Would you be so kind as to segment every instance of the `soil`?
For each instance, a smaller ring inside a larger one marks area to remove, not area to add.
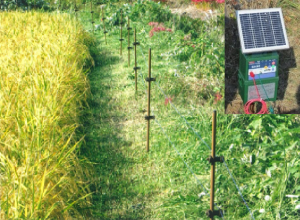
[[[278,51],[279,55],[279,80],[277,98],[276,102],[268,102],[274,109],[274,113],[279,114],[300,114],[300,32],[299,25],[300,19],[300,0],[297,0],[298,9],[287,5],[282,6],[282,10],[286,27],[290,49],[286,50]],[[227,0],[225,6],[225,52],[226,56],[225,61],[225,112],[228,114],[244,114],[244,105],[238,90],[238,66],[240,45],[237,28],[235,14],[235,10],[265,8],[280,7],[280,5],[275,1],[270,0],[256,1],[237,0]]]
[[[189,4],[183,3],[177,0],[171,0],[166,4],[169,6],[172,13],[177,14],[183,16],[188,16],[194,19],[198,19],[205,20],[209,19],[218,15],[218,11],[204,10],[196,7],[195,4]]]

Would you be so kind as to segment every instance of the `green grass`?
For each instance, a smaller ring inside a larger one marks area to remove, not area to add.
[[[127,62],[126,39],[124,43],[123,57],[119,57],[119,33],[117,28],[109,27],[108,45],[104,45],[104,37],[102,33],[96,32],[95,36],[99,41],[100,54],[95,61],[99,64],[90,75],[91,90],[93,95],[90,101],[90,110],[86,122],[86,147],[81,152],[92,161],[96,170],[95,179],[98,183],[91,187],[95,193],[93,197],[93,211],[95,218],[109,219],[206,219],[205,213],[209,206],[209,198],[197,196],[203,191],[166,138],[155,121],[151,120],[150,152],[146,153],[146,123],[143,110],[146,109],[146,96],[142,82],[139,77],[138,92],[134,92],[133,60],[129,68]],[[282,219],[298,219],[300,214],[294,207],[300,203],[284,196],[288,194],[299,195],[300,190],[297,184],[299,180],[299,116],[291,115],[246,116],[224,115],[224,102],[219,102],[214,106],[214,88],[205,89],[204,85],[211,83],[213,87],[221,88],[224,79],[218,74],[204,74],[194,76],[190,71],[183,71],[185,65],[171,54],[169,64],[160,55],[172,50],[178,42],[173,43],[172,38],[178,38],[183,35],[179,29],[172,35],[160,33],[152,38],[146,37],[149,30],[148,24],[137,21],[131,24],[138,29],[138,39],[147,61],[149,47],[152,47],[152,74],[166,93],[173,98],[173,102],[186,119],[210,146],[211,136],[211,116],[213,108],[218,110],[217,144],[217,155],[224,155],[228,165],[256,219],[274,219],[280,214]],[[209,190],[210,166],[206,160],[210,153],[206,146],[199,140],[170,105],[164,106],[165,100],[156,85],[152,82],[151,110],[178,150],[205,187]],[[249,219],[250,216],[224,166],[218,163],[216,173],[216,196],[215,201],[225,212],[225,219]],[[147,76],[147,66],[138,47],[138,65],[143,76]],[[217,64],[203,64],[202,68],[207,72]],[[186,74],[186,77],[174,77],[174,69],[178,70],[180,76]],[[272,177],[266,176],[266,170],[271,170]],[[272,196],[270,201],[263,200],[266,195]],[[215,33],[207,33],[206,37],[215,36]],[[89,14],[80,17],[87,21]],[[89,23],[85,23],[87,29],[91,29]],[[124,31],[124,38],[127,39],[127,31]],[[265,209],[265,213],[260,213],[259,209]],[[252,163],[248,162],[251,155]]]

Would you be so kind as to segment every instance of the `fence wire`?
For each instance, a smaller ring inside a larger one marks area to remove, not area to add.
[[[185,122],[190,128],[194,133],[206,146],[210,151],[211,149],[209,146],[201,136],[198,132],[196,132],[194,128],[191,125],[185,118],[178,110],[175,106],[170,100],[169,102],[176,112],[182,117]],[[238,186],[225,161],[224,160],[224,164],[230,176],[238,191],[238,192],[247,208],[250,214],[252,219],[255,220],[255,219],[250,209],[241,192]],[[166,98],[168,98],[166,94],[156,81],[154,82],[165,97]],[[156,122],[160,127],[167,138],[172,145],[174,147],[172,142],[171,142],[169,138],[166,134],[163,129],[157,121],[158,120],[155,120]],[[141,52],[143,56],[145,62],[148,68],[148,66],[145,56],[141,47]],[[186,163],[180,155],[181,158],[187,166],[187,164]],[[174,149],[179,153],[176,148]],[[189,166],[188,168],[190,169]],[[144,84],[145,86],[145,83]],[[223,215],[222,216],[223,218]]]

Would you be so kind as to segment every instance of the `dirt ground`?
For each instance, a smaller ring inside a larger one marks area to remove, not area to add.
[[[228,114],[244,114],[244,104],[238,92],[238,65],[240,44],[238,34],[235,14],[235,10],[249,9],[268,8],[282,7],[283,13],[290,49],[286,50],[278,51],[279,55],[279,80],[277,98],[276,102],[269,102],[273,107],[276,114],[300,114],[300,30],[299,26],[300,18],[300,0],[296,0],[290,1],[295,4],[298,9],[283,3],[279,4],[278,1],[266,0],[258,1],[236,0],[226,0],[225,9],[226,18],[225,25],[225,107],[225,112]]]

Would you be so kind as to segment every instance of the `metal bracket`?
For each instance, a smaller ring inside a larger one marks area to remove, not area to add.
[[[150,78],[148,77],[144,80],[148,82],[151,81],[156,81],[156,78],[152,78],[148,79]]]
[[[119,41],[124,41],[124,39],[119,39]]]
[[[128,47],[127,46],[128,50],[133,49],[133,47]]]
[[[132,68],[135,70],[142,69],[140,67],[136,67]]]
[[[210,157],[206,159],[210,162],[208,163],[214,164],[215,162],[219,162],[223,163],[224,161],[224,157],[223,156],[219,157],[212,158],[214,157],[210,156],[208,156]]]
[[[155,119],[155,116],[145,116],[145,120],[148,120]]]
[[[140,45],[140,42],[134,42],[133,45],[135,46],[136,45]]]
[[[223,217],[222,216],[223,212],[220,208],[220,210],[216,210],[212,211],[213,210],[207,210],[206,215],[208,216],[206,217],[213,218],[215,216]]]

